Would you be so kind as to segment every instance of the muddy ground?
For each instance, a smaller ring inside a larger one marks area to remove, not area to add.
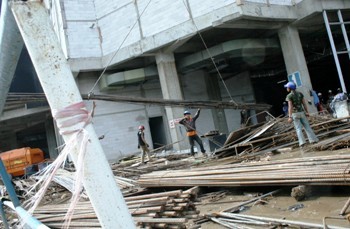
[[[218,212],[231,207],[241,202],[251,199],[259,193],[264,194],[281,188],[280,192],[259,202],[249,204],[245,207],[241,209],[240,213],[243,214],[268,217],[280,219],[294,220],[304,222],[322,224],[324,217],[340,217],[339,214],[346,202],[350,197],[350,186],[312,186],[306,199],[302,201],[298,201],[290,196],[291,189],[296,186],[273,187],[225,188],[201,188],[202,196],[206,193],[222,191],[226,193],[221,199],[214,201],[204,199],[201,203],[196,204],[197,209],[200,210],[201,215]],[[345,149],[334,151],[310,152],[302,152],[298,149],[295,149],[290,152],[276,154],[267,156],[269,160],[274,160],[301,157],[311,157],[319,155],[335,155],[350,154],[350,149]],[[343,218],[333,220],[326,218],[327,225],[340,226],[350,229],[350,222]],[[225,227],[213,222],[207,222],[202,224],[202,229],[220,229]],[[253,228],[266,228],[266,226],[255,227],[249,226]],[[350,207],[346,212],[350,214]]]

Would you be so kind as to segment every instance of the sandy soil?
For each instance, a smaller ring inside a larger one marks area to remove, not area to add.
[[[243,214],[261,216],[281,219],[294,220],[304,222],[322,224],[324,217],[339,217],[339,213],[350,196],[350,186],[315,186],[311,187],[311,192],[307,199],[299,202],[290,196],[291,190],[294,186],[291,187],[262,187],[240,188],[202,189],[203,193],[222,191],[226,191],[226,196],[215,202],[210,202],[210,200],[205,200],[197,204],[197,209],[201,211],[201,215],[205,214],[218,212],[231,207],[239,203],[252,198],[258,193],[266,193],[281,188],[281,191],[273,196],[265,199],[266,203],[260,203],[250,204],[239,213]],[[274,160],[299,157],[311,157],[319,155],[332,155],[350,154],[350,149],[345,149],[336,151],[306,152],[302,153],[298,148],[290,152],[273,155],[269,160]],[[350,229],[350,223],[345,219],[339,219],[333,220],[326,218],[327,225],[340,226]],[[225,227],[213,222],[207,222],[201,225],[203,229],[219,229]],[[292,209],[290,208],[295,205],[301,207]],[[267,228],[265,227],[253,227],[251,228]],[[350,207],[347,212],[350,213]]]

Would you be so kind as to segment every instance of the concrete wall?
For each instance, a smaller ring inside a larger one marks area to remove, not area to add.
[[[185,100],[200,100],[204,101],[209,99],[207,92],[204,76],[205,73],[202,71],[195,71],[182,76],[180,79],[184,97]],[[200,136],[206,133],[211,130],[215,130],[215,127],[211,111],[210,109],[202,109],[199,117],[196,122],[197,131]],[[181,134],[186,140],[187,146],[190,147],[186,137],[186,129],[180,125],[177,127]],[[192,107],[183,108],[191,111],[193,116],[198,108],[199,107]],[[204,147],[209,153],[209,146],[207,141],[204,141]]]
[[[0,143],[1,145],[1,149],[13,149],[18,148],[17,137],[15,133],[14,133],[11,135],[6,136],[6,141],[4,141]],[[1,150],[0,152],[1,154]]]
[[[222,81],[220,83],[220,89],[223,102],[224,101],[231,101],[230,94],[235,102],[240,103],[255,103],[254,91],[252,86],[250,77],[248,72],[244,72],[235,76],[230,79],[225,81],[226,86],[228,89],[228,93]],[[225,113],[229,132],[233,131],[240,128],[240,110],[225,109]]]
[[[95,129],[98,136],[105,135],[105,138],[101,140],[101,144],[107,157],[111,162],[116,161],[117,158],[139,153],[137,139],[138,125],[144,125],[146,129],[145,134],[147,142],[152,146],[149,124],[149,117],[164,116],[163,108],[158,106],[153,106],[113,102],[96,100],[96,104],[97,106],[94,114],[93,123]],[[130,85],[117,90],[106,92],[98,92],[98,94],[106,94],[111,93],[122,96],[129,96],[153,98],[157,98],[161,97],[160,85],[156,83],[145,84],[142,91],[139,86]],[[81,93],[88,93],[99,76],[93,73],[81,73],[77,80]],[[88,109],[92,109],[92,100],[85,102]]]
[[[107,157],[110,161],[114,161],[121,156],[126,156],[139,153],[136,135],[138,126],[143,124],[146,128],[145,136],[148,142],[152,143],[149,125],[149,117],[155,117],[162,116],[167,125],[164,107],[113,102],[109,102],[96,100],[97,105],[93,122],[96,131],[99,136],[105,135],[105,137],[101,142]],[[203,71],[196,71],[180,76],[180,81],[183,91],[184,98],[187,100],[208,100],[209,98],[204,78],[205,74]],[[141,90],[140,85],[128,85],[123,88],[111,91],[104,92],[100,92],[96,88],[96,94],[113,94],[123,96],[130,96],[152,98],[161,98],[162,96],[159,82],[155,76],[155,79],[144,83]],[[236,102],[253,102],[255,101],[249,75],[248,73],[243,73],[225,81],[231,95]],[[215,130],[212,114],[210,109],[202,109],[200,116],[197,120],[197,128],[200,136],[211,130]],[[93,73],[81,73],[77,80],[81,93],[88,93],[99,76]],[[225,112],[229,131],[240,128],[240,117],[239,110],[226,109]],[[186,142],[184,150],[189,148],[185,129],[180,125],[176,125],[176,129]],[[224,101],[230,100],[228,94],[222,83],[220,85],[221,95]],[[198,108],[194,106],[185,108],[195,113]],[[86,104],[89,110],[92,106],[92,101],[87,101]],[[204,141],[205,149],[209,150],[208,141]],[[168,126],[165,126],[165,130],[168,134]],[[169,145],[169,136],[167,137]]]
[[[67,50],[67,56],[70,58],[75,58],[96,57],[100,58],[102,55],[100,30],[97,24],[96,15],[95,5],[93,0],[64,0],[60,5],[57,0],[53,1],[57,7],[52,9],[57,11],[62,10],[56,14],[60,15],[64,22],[60,23],[60,19],[57,15],[57,22],[53,24],[62,26],[60,28],[56,28],[56,31],[59,31],[59,36],[62,40],[64,36],[67,39],[65,40],[67,47],[64,47],[64,43],[61,43],[63,47],[63,50]],[[58,5],[62,6],[58,9]]]
[[[66,33],[68,34],[69,54],[69,58],[84,58],[97,57],[110,54],[116,51],[119,47],[124,48],[130,45],[133,46],[127,48],[129,52],[141,54],[196,32],[191,19],[193,17],[199,30],[211,27],[214,22],[226,17],[240,12],[235,0],[224,0],[220,1],[204,0],[197,0],[185,1],[161,0],[155,0],[150,2],[147,0],[123,0],[119,1],[103,0],[83,0],[79,1],[69,0],[64,0],[64,10],[62,11],[66,20]],[[284,5],[292,5],[297,2],[294,0],[269,0],[269,4]],[[261,3],[266,4],[267,0],[243,0],[244,4]],[[121,58],[118,54],[116,59]]]

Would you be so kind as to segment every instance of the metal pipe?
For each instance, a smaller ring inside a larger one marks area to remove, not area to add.
[[[4,205],[8,206],[18,214],[22,220],[23,224],[24,224],[30,228],[33,229],[51,229],[39,221],[30,214],[24,209],[20,206],[15,207],[13,203],[9,201],[3,201]]]
[[[331,46],[333,55],[338,73],[338,75],[341,85],[343,92],[347,92],[343,77],[342,71],[340,65],[336,48],[334,42],[332,33],[327,15],[326,11],[324,9],[323,14],[323,16],[327,32]]]
[[[341,10],[338,10],[337,12],[339,20],[343,35],[347,51],[347,52],[349,56],[350,59],[350,46],[345,25],[341,12]]]
[[[318,228],[322,229],[324,225],[320,224],[310,223],[297,221],[291,220],[285,220],[258,216],[246,215],[231,213],[221,212],[217,214],[222,217],[235,218],[237,215],[240,219],[242,218],[249,219],[260,220],[266,222],[271,222],[280,224],[295,225],[307,228]],[[345,229],[345,227],[336,226],[330,225],[328,225],[328,228],[331,229]]]

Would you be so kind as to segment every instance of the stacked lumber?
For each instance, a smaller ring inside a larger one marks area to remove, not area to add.
[[[222,165],[199,168],[195,168],[183,170],[163,171],[158,171],[142,175],[138,181],[141,187],[150,187],[203,186],[264,186],[287,185],[299,185],[303,184],[314,185],[349,185],[350,177],[350,155],[334,155],[330,156],[307,157],[274,161],[246,162],[248,163]]]
[[[198,187],[195,187],[184,191],[179,190],[157,193],[125,197],[125,201],[134,220],[137,225],[142,228],[184,228],[189,219],[197,218],[199,214],[193,202],[197,195]],[[35,217],[46,225],[51,228],[62,228],[65,215],[69,206],[68,204],[53,205],[47,205],[37,208],[34,213]],[[100,228],[100,225],[89,200],[84,202],[79,202],[75,209],[69,228]]]
[[[126,163],[116,164],[112,166],[112,170],[114,174],[115,175],[119,177],[124,177],[128,178],[137,179],[140,175],[148,173],[155,171],[172,169],[177,168],[187,168],[194,164],[195,159],[191,158],[187,155],[182,159],[178,160],[170,160],[167,158],[163,158],[155,159],[154,157],[152,161],[145,164],[140,164],[142,163],[138,162],[135,163],[135,159],[132,164]],[[198,162],[198,158],[196,162],[197,164]]]

